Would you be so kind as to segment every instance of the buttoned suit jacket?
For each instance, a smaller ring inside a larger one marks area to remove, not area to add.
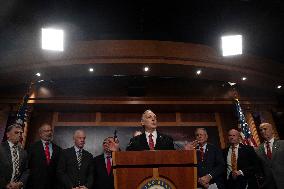
[[[275,140],[273,144],[272,154],[272,158],[271,160],[266,156],[264,144],[263,142],[257,149],[257,154],[259,157],[261,161],[262,168],[264,181],[263,184],[263,188],[270,188],[268,189],[276,188],[280,189],[284,188],[284,140]]]
[[[51,142],[52,146],[52,154],[51,159],[49,164],[47,164],[46,156],[45,154],[45,150],[42,141],[40,140],[31,145],[28,151],[29,167],[30,173],[27,185],[29,189],[55,189],[57,186],[56,170],[61,150],[61,148],[55,144]]]
[[[237,169],[242,171],[244,175],[245,176],[239,176],[241,179],[245,184],[245,185],[248,184],[248,189],[254,189],[258,187],[256,177],[256,175],[259,175],[260,173],[259,161],[256,153],[253,147],[241,144],[239,144],[238,152],[237,165]],[[229,149],[229,147],[228,147],[223,150],[224,159],[226,163],[226,167],[228,166],[227,162],[227,158]],[[233,186],[229,184],[234,182],[230,178],[228,181],[228,185]],[[236,189],[237,185],[235,185]]]
[[[196,151],[197,155],[197,168],[198,176],[199,178],[208,174],[212,175],[212,179],[209,184],[216,183],[218,187],[218,189],[224,189],[224,185],[223,176],[225,169],[225,165],[222,154],[221,150],[209,143],[208,142],[206,148],[202,162],[201,157],[199,150]]]
[[[12,156],[11,153],[9,144],[6,140],[6,142],[3,142],[0,146],[0,189],[2,189],[11,181],[13,170]],[[22,182],[24,185],[25,188],[26,184],[26,183],[29,173],[27,162],[27,155],[26,151],[19,147],[19,170],[20,174],[18,178],[15,180]]]
[[[147,141],[145,132],[140,135],[134,137],[130,139],[130,142],[126,149],[128,151],[137,151],[150,150],[149,146]],[[156,150],[174,150],[175,148],[174,149],[173,139],[170,137],[161,133],[157,132],[157,135],[156,144],[154,148]]]
[[[114,180],[113,173],[112,170],[109,176],[107,172],[106,165],[104,155],[105,154],[101,154],[101,155],[95,157],[94,160],[94,184],[93,189],[114,189]]]
[[[93,185],[93,156],[88,151],[84,150],[82,152],[82,156],[81,167],[79,170],[78,165],[77,157],[74,146],[73,147],[62,150],[59,160],[57,170],[57,177],[60,183],[62,188],[66,189],[70,189],[73,187],[77,187],[83,185],[90,189]]]

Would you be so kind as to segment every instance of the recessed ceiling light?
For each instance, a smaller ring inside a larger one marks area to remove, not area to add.
[[[198,75],[199,75],[203,72],[201,70],[197,70],[196,73]]]
[[[242,77],[243,82],[244,81],[248,79],[246,77]]]
[[[95,70],[93,68],[89,68],[89,72],[93,72]]]
[[[62,30],[50,28],[42,28],[42,49],[47,50],[59,51],[63,51],[64,50],[63,43],[64,43],[63,41],[64,31]]]
[[[278,84],[277,89],[281,89],[282,87],[283,86],[279,85]]]
[[[223,56],[239,55],[242,54],[242,35],[232,35],[230,36],[222,36],[221,38],[222,46],[222,50]]]
[[[151,69],[147,66],[145,66],[144,69],[145,72],[147,72]]]
[[[40,74],[39,72],[35,74],[36,76],[40,77],[41,76],[41,72]]]
[[[232,82],[228,82],[229,85],[232,86],[236,85],[236,83]]]

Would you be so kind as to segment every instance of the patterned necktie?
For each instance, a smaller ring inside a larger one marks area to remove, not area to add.
[[[232,146],[231,161],[232,171],[237,171],[237,163],[236,152],[235,151],[236,147]]]
[[[107,165],[106,166],[108,175],[110,175],[111,171],[111,167],[112,167],[111,163],[111,159],[110,158],[112,157],[108,156],[107,157]]]
[[[13,179],[11,180],[16,181],[19,175],[19,158],[18,151],[18,147],[17,145],[13,145],[12,149],[12,153],[14,160],[13,164],[15,173]]]
[[[51,164],[50,163],[51,158],[50,157],[49,143],[50,142],[45,142],[45,153],[47,165]]]
[[[204,151],[203,147],[200,147],[199,149],[201,161],[204,161]]]
[[[270,147],[270,143],[268,140],[266,143],[267,154],[266,154],[269,159],[273,158],[272,157],[272,152]]]
[[[80,169],[82,164],[82,150],[80,149],[79,151],[78,149],[77,156],[78,169]]]
[[[149,146],[150,150],[154,150],[154,142],[152,137],[154,136],[151,134],[149,136]]]

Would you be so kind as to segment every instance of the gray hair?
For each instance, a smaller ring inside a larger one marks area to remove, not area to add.
[[[9,125],[6,132],[10,132],[11,130],[15,128],[22,129],[23,129],[22,126],[16,123],[13,124],[10,125],[10,127]]]

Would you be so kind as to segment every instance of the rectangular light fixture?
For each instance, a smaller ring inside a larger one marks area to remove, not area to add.
[[[227,56],[238,55],[242,54],[242,35],[233,35],[229,36],[222,36],[221,40],[222,44],[222,52],[223,56]]]
[[[63,36],[64,38],[64,32],[63,30],[48,28],[42,28],[42,49],[48,50],[59,51],[63,51],[64,49],[63,45],[64,41]]]

